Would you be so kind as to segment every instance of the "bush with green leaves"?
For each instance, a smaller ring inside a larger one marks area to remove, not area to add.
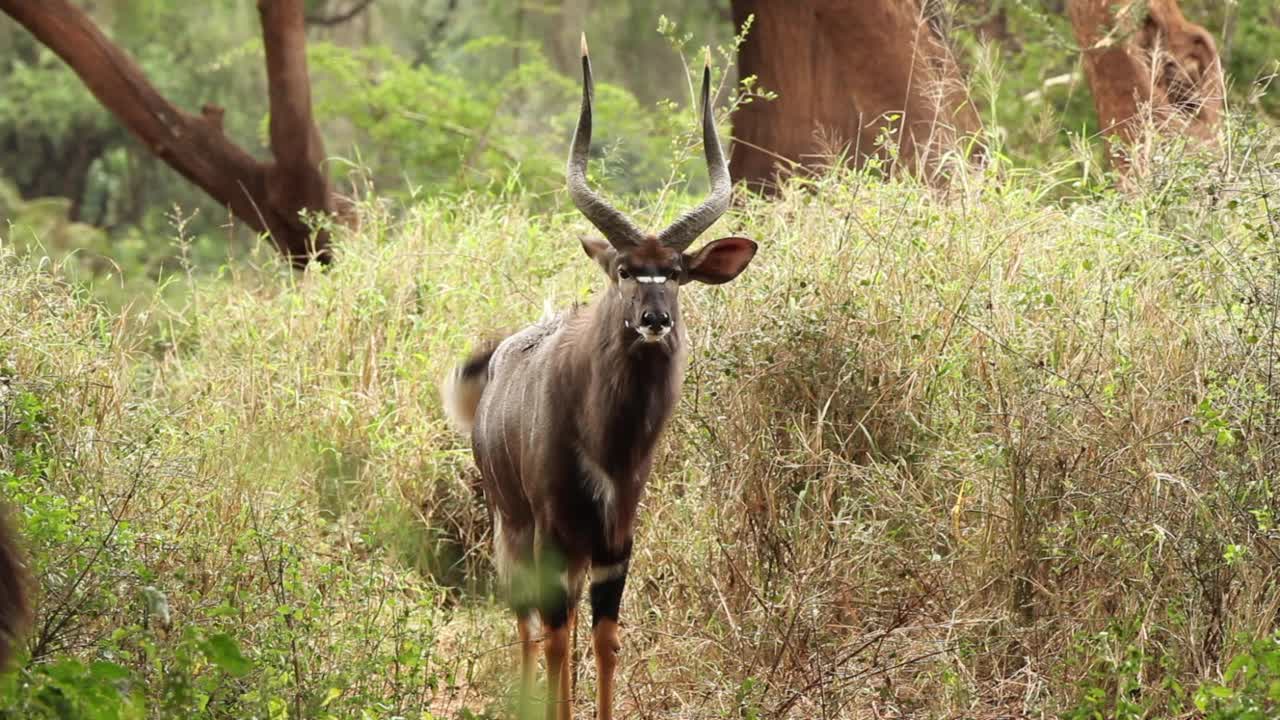
[[[1280,716],[1280,635],[1274,635],[1249,643],[1247,649],[1234,657],[1224,671],[1222,683],[1208,683],[1197,691],[1194,705],[1210,720],[1263,720]]]
[[[435,649],[441,590],[409,573],[389,574],[385,554],[287,488],[263,483],[253,463],[230,465],[224,453],[239,443],[227,424],[193,425],[183,410],[152,397],[146,387],[157,380],[149,353],[164,353],[161,337],[128,329],[138,318],[113,315],[46,269],[35,269],[0,246],[0,417],[0,495],[11,505],[38,584],[36,623],[19,670],[0,677],[0,718],[345,717],[353,706],[380,718],[445,690],[458,665]]]
[[[470,189],[485,190],[501,197],[546,195],[562,188],[567,143],[577,118],[581,80],[554,73],[534,48],[525,48],[526,62],[510,70],[492,57],[509,55],[514,44],[499,37],[471,40],[452,61],[458,66],[434,67],[413,64],[383,48],[353,49],[321,44],[311,47],[318,117],[327,125],[349,124],[354,132],[344,148],[330,148],[336,155],[348,154],[354,164],[370,172],[376,188],[403,196],[452,194]],[[692,120],[681,113],[664,114],[643,106],[617,84],[601,80],[596,88],[596,111],[603,137],[596,154],[610,157],[609,184],[617,193],[650,189],[667,179],[672,138],[686,135]]]

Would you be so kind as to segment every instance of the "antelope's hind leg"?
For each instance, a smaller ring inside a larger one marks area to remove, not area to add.
[[[534,701],[533,692],[539,642],[536,611],[537,605],[537,595],[531,538],[531,533],[515,531],[504,524],[499,515],[494,516],[494,555],[498,573],[499,585],[515,615],[520,648],[520,682],[517,700],[519,717],[528,717]]]

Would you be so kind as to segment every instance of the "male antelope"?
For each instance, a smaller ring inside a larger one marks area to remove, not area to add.
[[[544,631],[548,683],[547,718],[571,718],[571,628],[584,581],[589,572],[594,651],[598,673],[598,718],[612,718],[613,677],[620,647],[617,620],[631,553],[637,508],[652,465],[655,446],[677,400],[684,369],[686,335],[678,309],[678,287],[690,281],[718,284],[733,280],[752,260],[757,244],[740,236],[715,240],[691,255],[683,251],[730,207],[731,183],[711,111],[709,53],[702,83],[703,145],[711,182],[710,198],[657,235],[646,234],[586,185],[586,172],[592,128],[592,75],[584,35],[582,44],[583,100],[567,168],[568,189],[576,206],[604,237],[581,240],[585,253],[603,269],[609,282],[591,304],[539,322],[470,357],[451,374],[444,389],[446,409],[458,428],[471,431],[474,456],[493,515],[496,565],[517,620],[522,656],[522,697],[530,697],[536,655],[533,616],[539,614]]]

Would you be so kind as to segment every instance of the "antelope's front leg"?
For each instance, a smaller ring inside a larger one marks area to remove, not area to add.
[[[591,573],[590,597],[592,609],[592,623],[593,647],[597,672],[597,720],[612,720],[613,714],[614,675],[617,667],[620,644],[618,621],[622,597],[630,560],[624,558],[602,566],[593,566]]]
[[[532,610],[522,610],[516,612],[520,649],[520,685],[518,701],[522,718],[533,698],[534,673],[536,669],[538,641],[534,634],[535,619]]]

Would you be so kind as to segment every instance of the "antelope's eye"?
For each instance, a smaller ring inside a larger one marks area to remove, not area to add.
[[[632,276],[625,267],[619,266],[617,272],[619,279],[625,280],[630,278]]]

